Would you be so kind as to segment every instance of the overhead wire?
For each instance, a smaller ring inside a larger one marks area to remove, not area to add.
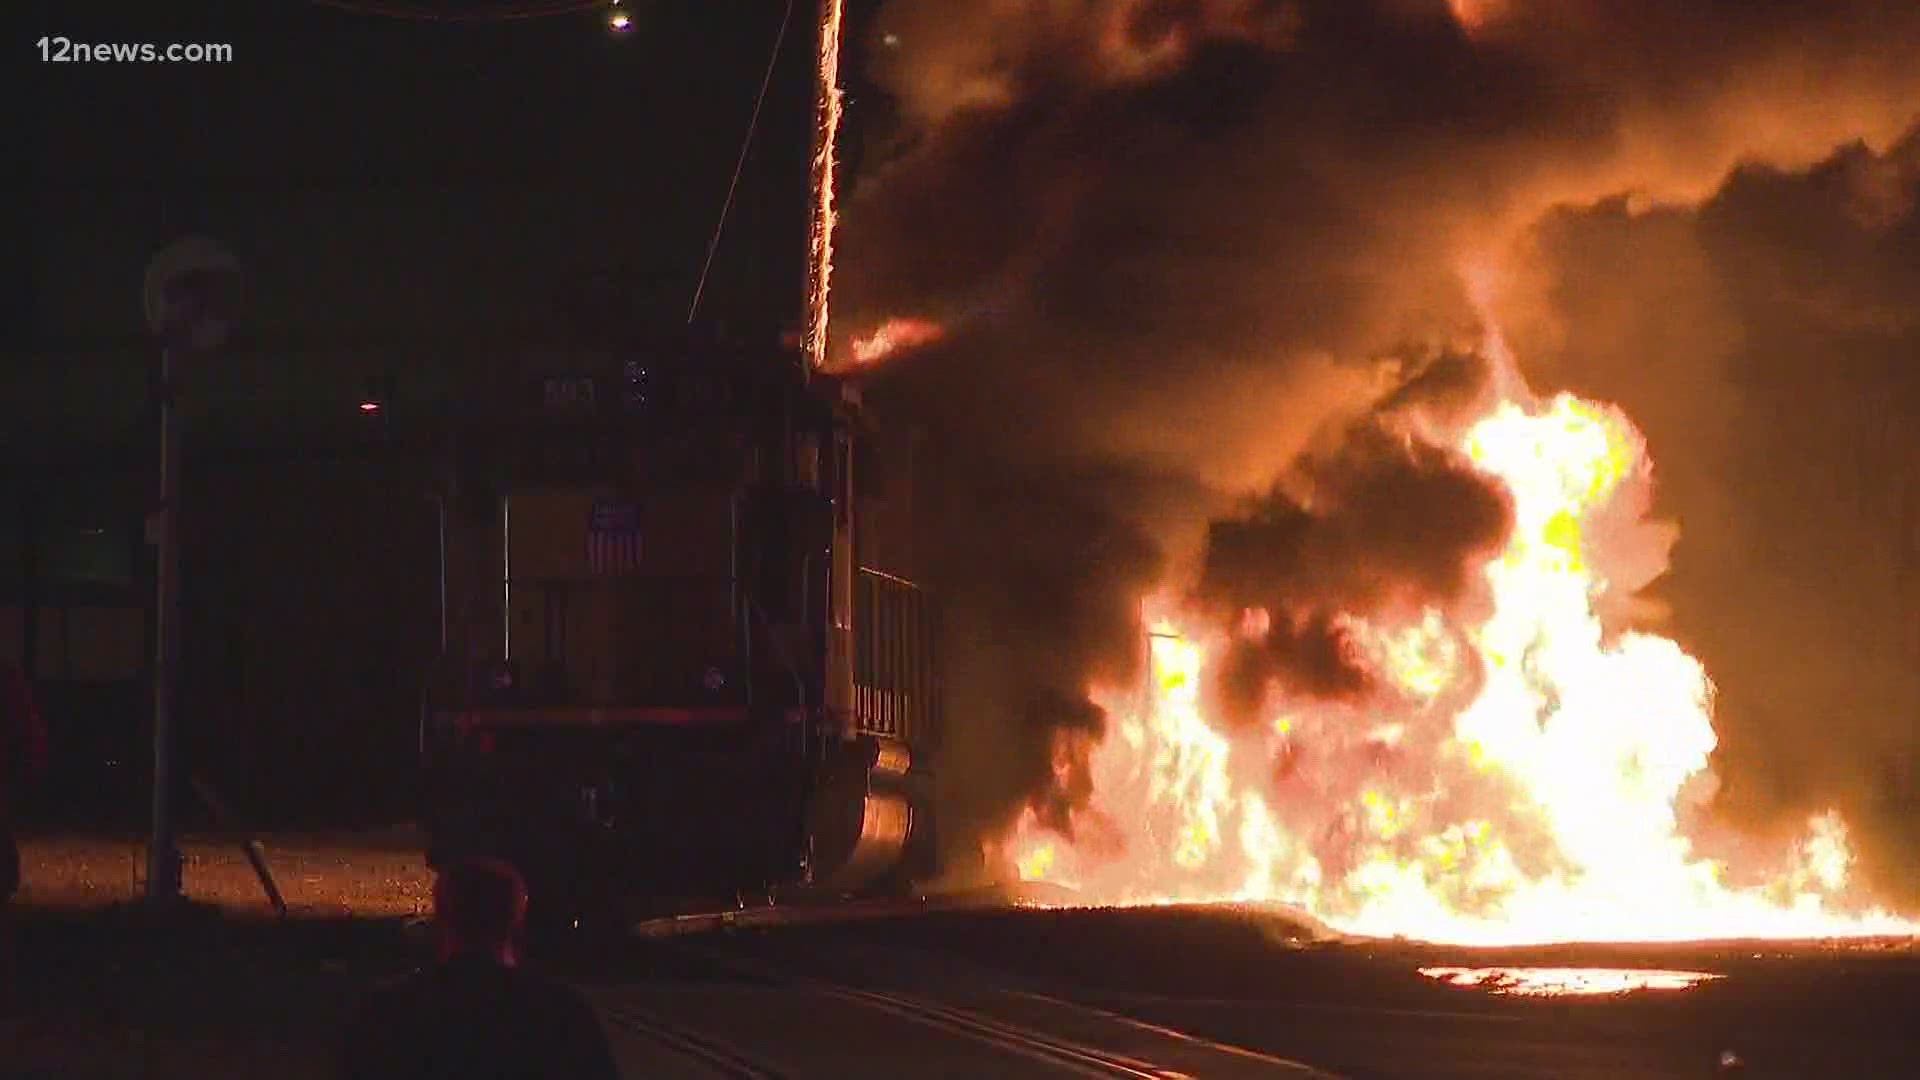
[[[315,5],[346,12],[422,22],[478,22],[520,20],[567,15],[607,6],[607,0],[547,0],[538,3],[527,0],[506,0],[481,7],[467,2],[457,10],[448,10],[448,4],[402,3],[397,0],[308,0]],[[687,322],[691,325],[697,318],[714,263],[758,129],[759,122],[790,27],[795,6],[794,0],[787,0],[712,234],[708,243],[688,311]]]
[[[715,227],[709,241],[703,263],[690,304],[687,321],[690,326],[696,318],[745,165],[756,136],[758,124],[791,23],[795,5],[793,0],[787,0],[780,25],[774,41]]]

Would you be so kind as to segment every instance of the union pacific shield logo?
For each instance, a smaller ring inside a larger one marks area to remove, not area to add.
[[[642,552],[642,536],[638,507],[632,503],[618,500],[597,500],[592,506],[587,534],[587,552],[590,571],[597,576],[610,576],[630,573],[638,569]]]

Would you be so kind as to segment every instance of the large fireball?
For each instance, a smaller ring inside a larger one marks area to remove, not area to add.
[[[1673,530],[1651,520],[1652,470],[1641,435],[1620,411],[1566,394],[1536,400],[1497,347],[1499,388],[1464,425],[1407,425],[1404,435],[1461,455],[1509,496],[1513,522],[1503,550],[1481,570],[1490,602],[1465,613],[1433,607],[1401,614],[1342,613],[1342,637],[1371,676],[1362,698],[1335,703],[1269,690],[1256,725],[1209,715],[1209,677],[1236,638],[1258,640],[1275,631],[1269,612],[1248,608],[1231,627],[1201,617],[1170,594],[1145,605],[1151,668],[1146,686],[1100,688],[1113,724],[1097,747],[1060,745],[1062,767],[1086,753],[1095,796],[1065,837],[1024,818],[1007,852],[1023,877],[1070,887],[1088,904],[1246,899],[1292,903],[1347,931],[1477,943],[1909,934],[1915,927],[1864,902],[1850,882],[1846,829],[1836,814],[1816,816],[1797,845],[1732,862],[1707,855],[1701,806],[1711,791],[1713,685],[1702,665],[1671,639],[1634,627],[1634,594],[1662,571]]]

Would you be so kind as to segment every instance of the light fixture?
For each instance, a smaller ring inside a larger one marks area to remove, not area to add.
[[[632,27],[632,19],[621,6],[621,0],[611,0],[610,6],[607,18],[607,26],[613,33],[625,33]]]

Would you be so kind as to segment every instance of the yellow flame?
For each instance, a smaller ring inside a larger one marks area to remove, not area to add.
[[[1358,646],[1371,654],[1375,667],[1387,674],[1395,686],[1417,700],[1430,701],[1440,695],[1458,677],[1461,660],[1459,650],[1440,611],[1427,610],[1418,624],[1401,629],[1382,630],[1362,619],[1352,618],[1343,620]]]
[[[1043,843],[1028,852],[1016,861],[1021,880],[1041,880],[1045,878],[1055,862],[1054,846],[1050,843]]]
[[[1073,845],[1044,832],[1031,815],[1012,841],[1023,875],[1073,885],[1090,904],[1244,899],[1292,903],[1344,931],[1473,943],[1914,934],[1915,925],[1865,901],[1849,879],[1851,857],[1844,823],[1834,813],[1815,817],[1802,844],[1734,869],[1697,851],[1681,821],[1687,792],[1710,776],[1713,686],[1701,664],[1670,638],[1602,626],[1595,604],[1609,589],[1608,570],[1635,560],[1618,511],[1647,505],[1651,479],[1643,438],[1620,411],[1566,394],[1535,402],[1500,348],[1494,350],[1504,397],[1461,437],[1457,449],[1510,494],[1515,524],[1504,550],[1484,568],[1492,613],[1469,621],[1432,609],[1404,626],[1349,616],[1345,626],[1383,691],[1362,705],[1280,700],[1264,723],[1230,729],[1210,723],[1202,704],[1209,662],[1237,637],[1258,637],[1269,628],[1265,612],[1249,611],[1220,631],[1187,619],[1169,599],[1155,600],[1148,694],[1103,694],[1119,733],[1093,752],[1094,816],[1125,842]]]
[[[1155,710],[1150,728],[1155,748],[1150,769],[1155,794],[1169,798],[1192,811],[1176,831],[1171,860],[1177,865],[1190,869],[1203,865],[1220,845],[1222,812],[1230,798],[1223,767],[1228,751],[1228,741],[1209,726],[1199,708],[1201,650],[1173,634],[1172,627],[1162,624],[1152,639],[1151,658],[1159,699],[1166,706]]]

